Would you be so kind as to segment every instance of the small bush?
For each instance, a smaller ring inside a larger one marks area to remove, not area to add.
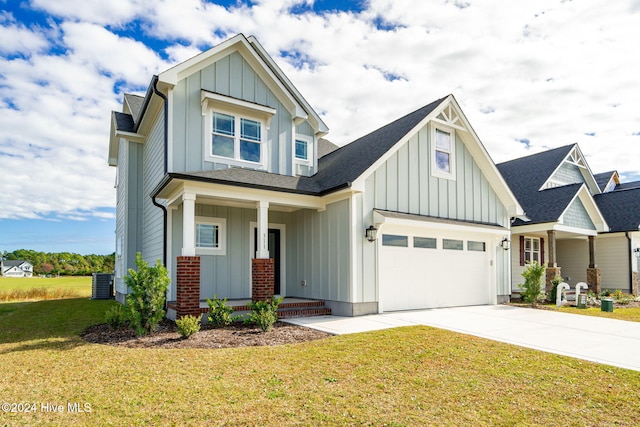
[[[233,319],[231,314],[233,313],[233,308],[227,305],[227,299],[218,299],[216,294],[212,300],[207,298],[207,302],[209,306],[209,310],[208,319],[211,324],[215,327],[222,327],[230,325],[232,323]]]
[[[565,280],[560,276],[556,276],[552,281],[552,287],[547,297],[547,301],[554,304],[556,303],[557,293],[557,286]],[[565,290],[563,288],[562,292],[564,297]]]
[[[199,316],[186,315],[176,320],[176,324],[181,337],[187,339],[194,334],[200,331],[201,325],[201,315]]]
[[[106,311],[105,316],[105,321],[113,330],[122,329],[129,326],[130,321],[129,317],[129,313],[125,307],[121,304],[117,304]]]
[[[274,296],[271,300],[257,301],[250,304],[252,311],[248,316],[246,323],[255,323],[263,332],[267,332],[272,329],[273,326],[277,320],[277,310],[279,305],[283,299],[282,297],[278,298]]]
[[[544,301],[543,282],[543,277],[545,272],[546,264],[541,265],[536,261],[528,264],[522,275],[525,279],[525,283],[520,285],[522,290],[521,295],[524,301],[529,303],[535,307],[539,302]]]
[[[136,264],[138,271],[130,269],[125,279],[126,284],[131,288],[131,292],[127,297],[127,302],[130,312],[131,325],[135,328],[138,335],[148,334],[156,329],[165,314],[164,308],[166,297],[166,293],[170,279],[166,268],[165,268],[158,259],[155,266],[151,267],[143,260],[139,252],[136,257]]]

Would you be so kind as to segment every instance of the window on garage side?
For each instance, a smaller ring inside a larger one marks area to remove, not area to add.
[[[382,239],[382,246],[404,247],[408,247],[408,236],[396,235],[387,234],[383,234]]]
[[[485,252],[486,250],[486,246],[485,242],[471,241],[467,241],[467,250],[470,251]]]
[[[437,247],[437,239],[435,238],[418,237],[414,237],[413,240],[413,246],[416,248],[421,248],[436,249]]]
[[[464,248],[463,240],[447,239],[443,239],[443,249],[452,250],[463,250]]]

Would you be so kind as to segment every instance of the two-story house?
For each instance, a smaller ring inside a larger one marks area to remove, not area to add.
[[[112,112],[109,164],[117,167],[116,298],[123,303],[128,291],[123,279],[139,251],[149,263],[161,259],[172,275],[168,298],[177,316],[198,312],[204,298],[261,299],[271,295],[324,300],[335,314],[354,315],[406,309],[494,303],[508,300],[510,292],[509,240],[511,219],[524,213],[452,95],[442,97],[338,149],[323,138],[329,129],[255,38],[240,34],[154,77],[144,97],[125,95],[122,112]]]

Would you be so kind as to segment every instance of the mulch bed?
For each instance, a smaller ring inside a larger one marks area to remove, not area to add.
[[[137,337],[132,329],[113,330],[106,324],[95,325],[88,328],[80,335],[86,342],[132,348],[225,348],[255,346],[269,346],[305,342],[329,337],[331,334],[309,328],[277,321],[272,330],[265,333],[253,325],[235,324],[222,328],[214,328],[210,325],[203,325],[201,330],[186,340],[181,337],[174,322],[164,319],[158,328],[152,335]]]

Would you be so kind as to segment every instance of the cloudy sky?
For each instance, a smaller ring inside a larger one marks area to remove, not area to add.
[[[0,250],[28,249],[106,254],[114,251],[115,169],[107,166],[110,110],[120,110],[124,92],[143,94],[153,75],[240,32],[255,35],[331,129],[328,138],[341,145],[449,93],[453,93],[494,161],[499,162],[563,145],[578,142],[594,173],[617,170],[625,181],[640,180],[640,0],[607,2],[600,0],[483,0],[374,0],[352,1],[306,0],[207,1],[195,0],[0,0]]]

